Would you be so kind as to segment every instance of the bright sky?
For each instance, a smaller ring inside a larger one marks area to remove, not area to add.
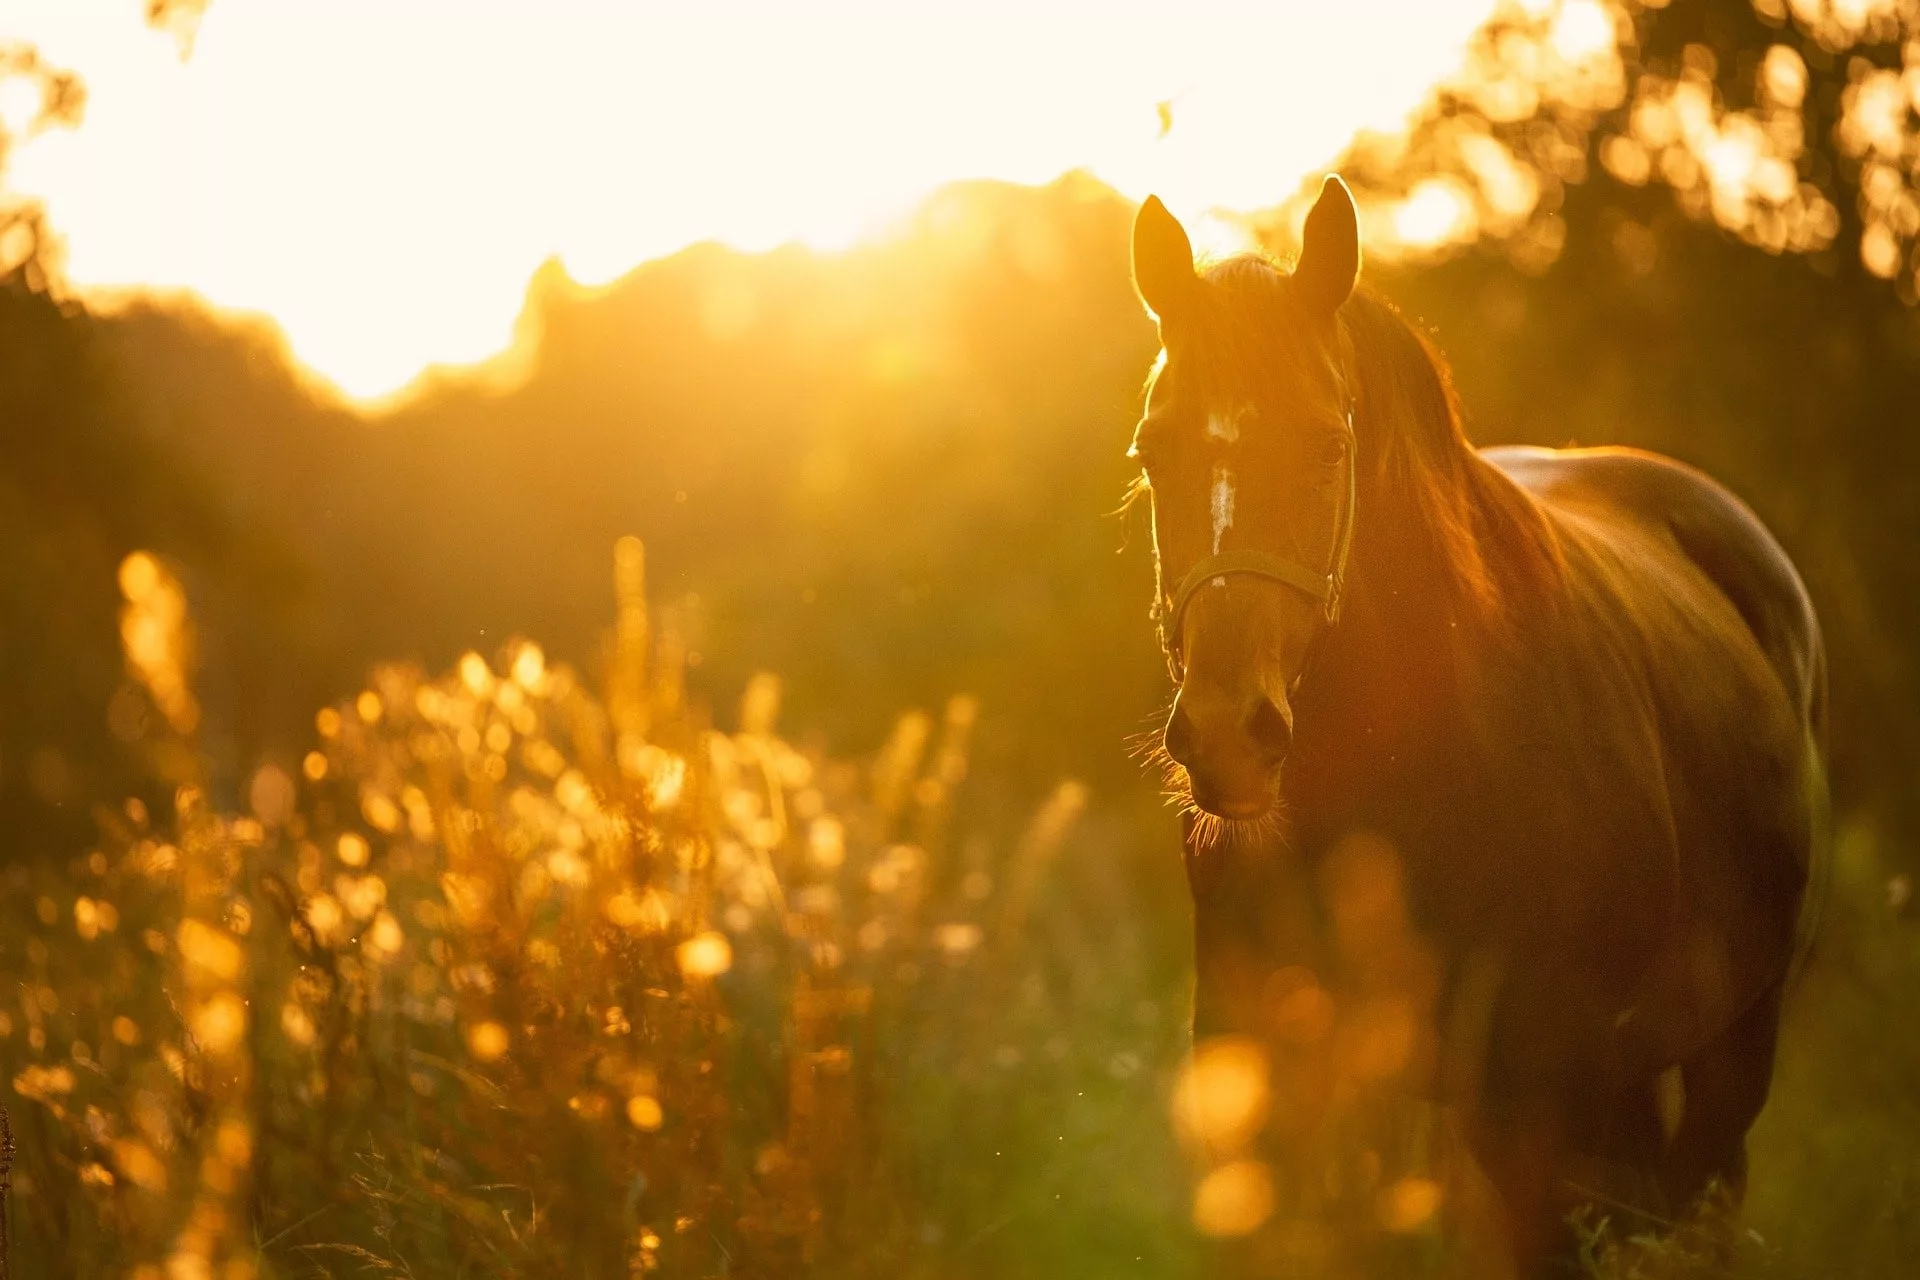
[[[285,329],[297,358],[352,397],[370,400],[400,389],[429,364],[473,364],[507,347],[533,269],[556,254],[575,280],[596,285],[692,242],[716,238],[750,250],[792,240],[834,248],[884,224],[940,183],[979,176],[1037,183],[1085,167],[1134,198],[1156,191],[1182,216],[1272,206],[1336,154],[1359,126],[1394,127],[1448,69],[1492,0],[1325,0],[1045,3],[1041,0],[614,3],[609,0],[213,0],[188,62],[169,36],[146,29],[136,0],[0,0],[0,35],[26,39],[85,78],[90,98],[82,128],[44,134],[16,151],[9,183],[44,200],[67,243],[69,276],[91,293],[133,287],[189,290],[221,308],[267,313]],[[1160,139],[1156,103],[1171,99],[1173,130]]]

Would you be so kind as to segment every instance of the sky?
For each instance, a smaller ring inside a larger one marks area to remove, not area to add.
[[[1492,0],[1285,0],[1264,4],[1193,0],[1179,4],[1002,2],[614,3],[609,0],[213,0],[187,59],[171,36],[145,27],[137,0],[0,0],[0,38],[23,38],[85,79],[90,100],[80,129],[40,133],[13,153],[9,185],[46,203],[73,284],[100,306],[135,293],[185,292],[217,309],[265,314],[282,328],[298,361],[346,398],[369,403],[398,392],[430,365],[472,365],[508,348],[533,270],[554,256],[583,285],[608,283],[642,262],[707,239],[756,250],[791,241],[835,249],[881,230],[939,184],[978,177],[1037,183],[1084,168],[1135,199],[1156,192],[1206,240],[1226,233],[1206,213],[1271,207],[1331,162],[1358,128],[1396,128],[1459,56]]]

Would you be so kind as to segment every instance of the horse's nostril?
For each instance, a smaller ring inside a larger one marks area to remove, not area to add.
[[[1177,763],[1184,767],[1190,763],[1192,755],[1192,731],[1190,719],[1183,706],[1176,702],[1163,733],[1163,745],[1168,755]]]
[[[1292,728],[1290,717],[1270,698],[1260,697],[1248,717],[1248,733],[1261,750],[1277,759],[1285,756],[1291,746]]]

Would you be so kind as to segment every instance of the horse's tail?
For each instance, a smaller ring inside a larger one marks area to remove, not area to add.
[[[1798,979],[1814,946],[1830,892],[1834,861],[1830,786],[1827,773],[1829,700],[1827,659],[1817,619],[1809,607],[1811,671],[1803,715],[1804,744],[1801,781],[1807,792],[1806,809],[1810,825],[1807,875],[1787,979],[1789,986]]]

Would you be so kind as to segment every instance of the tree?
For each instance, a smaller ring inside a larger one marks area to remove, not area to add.
[[[1403,135],[1362,137],[1346,165],[1373,197],[1379,228],[1415,257],[1485,237],[1500,241],[1522,268],[1542,269],[1564,245],[1565,225],[1557,221],[1569,188],[1601,174],[1621,188],[1666,188],[1689,218],[1714,225],[1766,253],[1806,255],[1830,270],[1848,256],[1910,304],[1920,297],[1920,4],[1912,0],[1505,0],[1473,39],[1461,72],[1440,86],[1413,128]]]
[[[0,91],[14,83],[23,84],[36,101],[31,115],[19,127],[19,136],[0,116],[0,277],[23,273],[34,288],[43,289],[54,246],[39,204],[7,191],[4,176],[13,146],[47,129],[77,125],[85,106],[85,90],[75,73],[50,64],[33,45],[0,42]]]

